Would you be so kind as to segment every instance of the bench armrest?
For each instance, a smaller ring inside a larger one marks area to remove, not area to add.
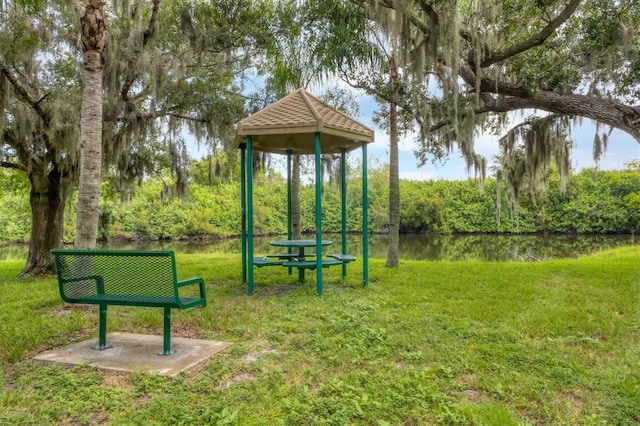
[[[59,289],[61,297],[66,303],[74,303],[76,299],[81,298],[88,295],[75,292],[73,288],[65,285],[82,282],[93,281],[95,282],[95,293],[100,294],[104,293],[104,282],[102,276],[94,274],[63,279],[64,278],[59,277]]]
[[[203,279],[199,277],[195,277],[176,282],[175,286],[176,292],[176,298],[178,306],[182,308],[185,308],[198,305],[206,306],[206,299],[205,284]],[[200,298],[187,303],[182,303],[179,293],[179,289],[186,286],[195,285],[195,284],[199,285]]]

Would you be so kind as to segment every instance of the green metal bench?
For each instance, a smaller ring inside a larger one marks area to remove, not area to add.
[[[106,342],[107,305],[153,307],[164,308],[164,334],[163,349],[158,355],[170,355],[175,352],[170,346],[171,322],[171,309],[184,309],[197,306],[206,306],[205,284],[203,278],[193,278],[177,281],[174,251],[99,250],[74,250],[55,249],[50,252],[55,256],[60,295],[65,302],[73,304],[94,304],[100,306],[99,327],[99,343],[94,349],[102,350],[113,347]]]

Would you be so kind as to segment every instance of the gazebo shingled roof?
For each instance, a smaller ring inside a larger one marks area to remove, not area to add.
[[[314,154],[314,135],[319,131],[322,135],[322,153],[339,153],[344,149],[348,151],[361,147],[363,142],[374,142],[373,130],[337,110],[326,105],[322,101],[300,88],[264,109],[240,121],[237,128],[236,145],[244,142],[246,136],[252,136],[253,150],[258,151],[285,154],[290,148],[292,154]]]

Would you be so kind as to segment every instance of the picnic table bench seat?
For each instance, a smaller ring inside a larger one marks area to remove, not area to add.
[[[269,266],[283,266],[284,263],[289,262],[300,262],[300,255],[295,253],[277,253],[275,254],[268,254],[262,257],[253,257],[253,265],[258,267]],[[305,254],[305,259],[310,258],[315,258],[315,254]]]
[[[151,307],[159,307],[164,309],[163,349],[159,355],[170,355],[175,352],[170,346],[171,320],[171,309],[185,309],[197,306],[206,306],[206,296],[204,279],[198,277],[177,281],[175,255],[173,251],[55,249],[51,251],[55,259],[60,295],[65,302],[72,304],[94,304],[100,306],[99,329],[99,342],[95,349],[103,350],[111,347],[106,341],[107,305]]]
[[[288,260],[295,259],[299,257],[299,254],[295,253],[271,253],[273,254],[268,254],[264,257],[269,258],[273,258],[281,260]]]
[[[327,257],[330,257],[340,261],[344,263],[348,263],[357,259],[354,255],[345,254],[333,253],[331,254],[327,254]]]
[[[302,261],[298,260],[291,260],[293,261],[284,262],[281,266],[288,267],[293,267],[301,269],[308,269],[313,270],[317,268],[317,264],[316,260],[306,260]],[[334,265],[341,265],[342,263],[341,261],[333,259],[323,259],[321,262],[323,268],[327,268]]]
[[[253,260],[253,265],[258,266],[256,267],[273,266],[281,266],[284,261],[282,260],[273,260],[269,259],[265,256],[266,257],[254,257]]]

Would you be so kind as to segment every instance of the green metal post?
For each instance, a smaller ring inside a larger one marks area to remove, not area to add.
[[[303,268],[298,268],[298,279],[300,283],[304,283],[305,281],[305,269]],[[300,259],[304,259],[305,256],[304,251],[304,247],[300,247],[299,250],[299,257]]]
[[[240,169],[241,181],[241,235],[242,257],[242,283],[247,283],[247,234],[246,225],[247,227],[246,218],[246,170],[245,162],[246,148],[245,144],[240,145],[241,155],[241,165]]]
[[[346,204],[347,197],[346,196],[347,185],[346,166],[346,149],[342,147],[341,152],[341,178],[342,182],[341,202],[342,224],[341,222],[342,236],[342,253],[343,255],[347,254],[346,229],[346,221],[347,217]],[[342,278],[346,277],[346,262],[343,262],[342,267]]]
[[[288,148],[287,153],[287,213],[288,223],[287,221],[288,229],[288,240],[292,239],[292,150]],[[291,253],[291,249],[289,249],[289,253]]]
[[[363,192],[363,268],[363,287],[368,287],[368,200],[367,177],[367,147],[366,143],[363,143],[362,148],[362,154]]]
[[[165,356],[175,354],[175,350],[171,348],[170,340],[171,328],[171,309],[165,306],[164,311],[164,319],[163,342],[163,350],[156,354]]]
[[[253,257],[254,252],[253,241],[253,172],[252,167],[253,163],[252,140],[251,136],[247,136],[246,170],[247,182],[247,246],[248,276],[247,282],[248,286],[248,294],[253,296],[254,289],[253,280],[254,276]]]
[[[322,243],[321,245],[322,237],[322,227],[321,204],[321,190],[322,184],[321,161],[321,155],[320,132],[315,132],[315,157],[316,179],[315,186],[316,184],[316,259],[317,265],[316,269],[317,283],[317,291],[318,295],[322,295],[323,288],[322,285]]]
[[[288,148],[287,153],[287,214],[288,221],[287,223],[288,229],[287,235],[289,240],[293,239],[292,238],[292,175],[292,150]],[[288,274],[292,276],[292,269],[290,266],[288,269]],[[290,254],[292,253],[292,249],[293,248],[289,247],[287,252]]]
[[[99,305],[99,340],[98,345],[91,347],[97,350],[102,350],[107,349],[112,347],[112,345],[106,343],[106,338],[107,316],[107,305]]]

